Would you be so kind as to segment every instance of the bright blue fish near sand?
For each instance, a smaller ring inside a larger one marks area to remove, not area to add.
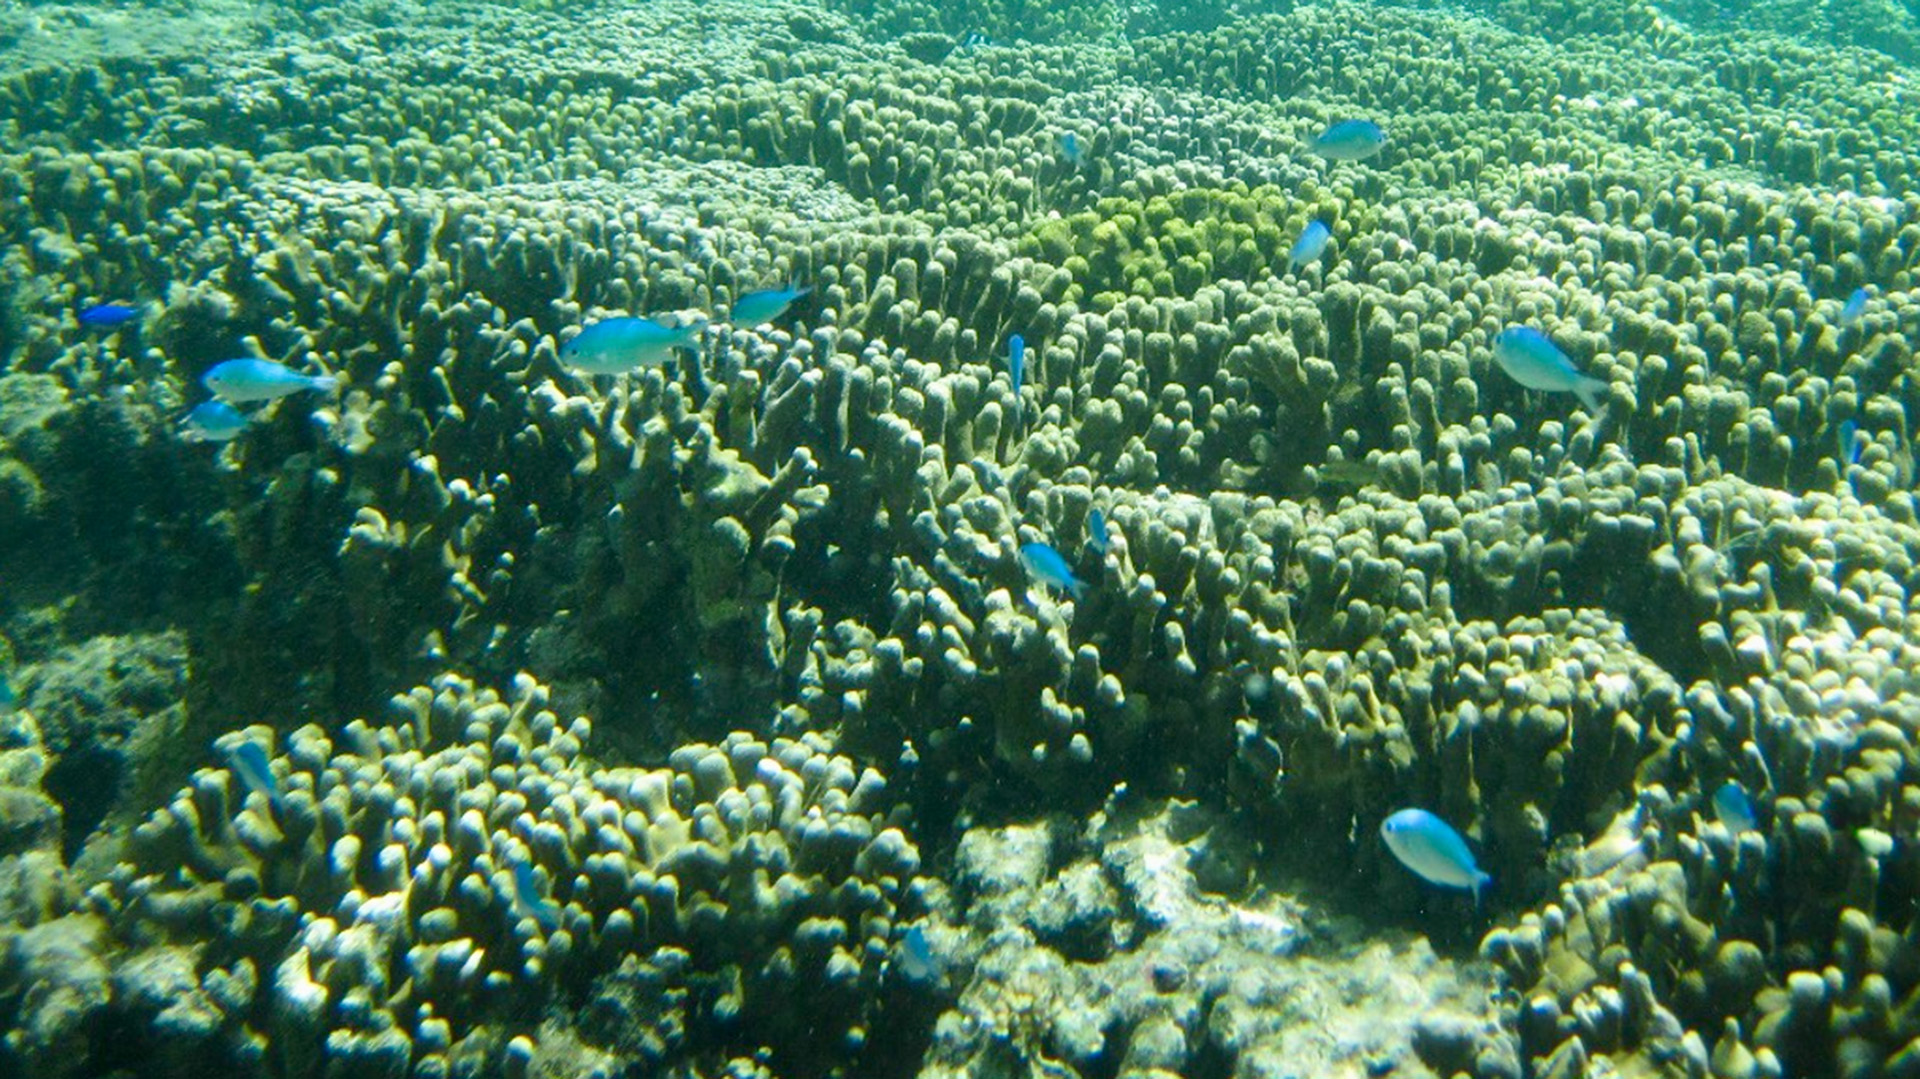
[[[99,330],[115,329],[140,318],[145,311],[139,306],[121,303],[99,303],[80,308],[75,315],[82,327]]]
[[[559,925],[559,910],[553,901],[542,893],[532,868],[527,861],[515,861],[512,867],[513,893],[513,908],[516,915],[534,920],[543,930],[550,931]]]
[[[1108,551],[1110,544],[1110,537],[1105,516],[1097,506],[1089,510],[1087,521],[1088,535],[1088,544],[1095,553],[1104,556]]]
[[[1065,591],[1076,600],[1084,595],[1086,584],[1077,578],[1065,558],[1058,551],[1044,543],[1035,542],[1022,545],[1020,549],[1020,559],[1028,574],[1040,582],[1057,589]]]
[[[1747,793],[1739,782],[1730,779],[1717,789],[1712,798],[1715,815],[1722,824],[1735,834],[1756,829],[1757,819],[1753,805]]]
[[[1481,890],[1491,881],[1490,875],[1478,869],[1473,854],[1460,834],[1444,821],[1426,810],[1412,808],[1395,812],[1384,820],[1381,826],[1381,834],[1388,848],[1403,865],[1428,882],[1442,886],[1471,890],[1478,902]]]
[[[1360,161],[1376,156],[1385,148],[1387,137],[1383,129],[1372,121],[1361,119],[1349,119],[1334,123],[1309,142],[1309,149],[1318,156],[1337,161]]]
[[[217,396],[233,404],[273,400],[306,390],[329,392],[338,387],[338,378],[328,375],[311,376],[302,374],[279,362],[259,359],[244,358],[225,361],[216,365],[203,375],[202,383]]]
[[[756,326],[770,322],[782,316],[794,302],[810,292],[810,287],[797,286],[790,284],[783,287],[762,289],[748,292],[738,297],[731,306],[728,313],[730,323],[742,326]]]
[[[560,359],[570,367],[587,374],[598,375],[620,374],[644,366],[663,366],[676,349],[693,349],[706,323],[702,320],[683,327],[670,327],[652,318],[638,317],[614,317],[590,324],[560,348]]]
[[[1569,359],[1546,335],[1531,327],[1513,326],[1502,331],[1494,337],[1494,359],[1513,379],[1529,389],[1574,393],[1589,410],[1598,413],[1602,407],[1601,393],[1607,389],[1607,383],[1582,374]]]
[[[1302,268],[1319,260],[1331,240],[1330,229],[1322,222],[1315,220],[1307,224],[1291,249],[1289,257],[1290,271],[1297,272]]]
[[[1062,155],[1069,165],[1076,169],[1083,168],[1088,160],[1088,150],[1083,142],[1074,131],[1064,131],[1057,136],[1057,142]]]
[[[188,413],[183,422],[182,439],[191,442],[228,442],[240,435],[249,422],[248,416],[224,401],[215,399],[200,403]]]
[[[1870,290],[1863,285],[1855,290],[1845,303],[1839,315],[1839,325],[1843,328],[1849,327],[1858,321],[1864,313],[1871,296]]]
[[[278,785],[265,750],[258,742],[248,739],[233,744],[227,754],[232,771],[247,789],[261,793],[271,803],[277,803],[279,798]]]

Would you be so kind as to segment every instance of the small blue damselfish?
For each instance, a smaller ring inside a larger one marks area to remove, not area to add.
[[[191,442],[228,442],[240,436],[250,419],[226,401],[215,399],[196,405],[184,418],[181,439]]]
[[[790,284],[783,287],[754,290],[741,295],[733,302],[728,312],[728,321],[738,326],[757,326],[771,322],[785,314],[792,304],[809,293],[811,288]]]
[[[1088,534],[1088,544],[1095,553],[1104,556],[1110,547],[1110,536],[1106,519],[1102,509],[1095,507],[1090,509],[1087,520]]]
[[[1389,850],[1403,865],[1430,883],[1473,891],[1477,903],[1482,890],[1491,880],[1490,875],[1478,869],[1473,854],[1460,834],[1443,820],[1424,809],[1410,808],[1398,811],[1387,817],[1381,825],[1381,834]]]
[[[256,740],[244,739],[232,744],[227,754],[229,763],[237,777],[247,789],[262,794],[271,803],[277,803],[279,798],[279,787],[266,751]]]
[[[1839,316],[1839,324],[1843,329],[1852,325],[1862,317],[1871,298],[1871,291],[1862,285],[1853,292],[1843,306]]]
[[[1289,257],[1289,270],[1296,272],[1306,266],[1319,260],[1332,238],[1328,226],[1316,219],[1307,224],[1291,249]]]
[[[1736,834],[1756,829],[1757,816],[1752,802],[1744,788],[1738,781],[1728,780],[1715,791],[1712,802],[1716,817],[1723,825]]]
[[[1565,354],[1543,332],[1526,326],[1513,326],[1502,331],[1494,337],[1493,358],[1510,377],[1529,389],[1574,393],[1591,412],[1600,413],[1603,403],[1600,394],[1607,389],[1607,383],[1582,374]]]
[[[1088,152],[1085,144],[1074,131],[1065,131],[1056,136],[1063,158],[1075,169],[1083,168],[1088,160]]]
[[[1388,136],[1377,123],[1363,119],[1347,119],[1332,124],[1308,143],[1311,151],[1320,156],[1334,161],[1361,161],[1375,156],[1384,150]]]
[[[1077,578],[1065,558],[1052,547],[1044,543],[1033,542],[1021,545],[1020,554],[1021,562],[1029,574],[1041,583],[1065,591],[1076,600],[1084,595],[1087,584]]]
[[[202,377],[203,384],[218,397],[233,404],[273,400],[306,390],[331,391],[338,386],[338,378],[328,375],[310,376],[299,373],[279,362],[260,359],[243,358],[225,361],[208,370]]]
[[[76,314],[77,321],[83,326],[92,329],[114,329],[139,319],[144,312],[140,306],[110,302],[90,305],[79,309]]]
[[[574,369],[592,375],[620,374],[644,366],[663,366],[676,349],[692,349],[706,324],[703,320],[683,327],[670,327],[653,318],[624,316],[605,319],[588,325],[561,347],[559,353],[561,360]]]
[[[559,910],[553,901],[541,892],[535,873],[528,862],[520,860],[513,863],[512,870],[514,912],[520,917],[532,919],[541,929],[550,932],[559,925]]]

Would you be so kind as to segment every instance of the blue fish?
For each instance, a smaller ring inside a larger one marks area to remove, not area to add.
[[[917,923],[903,932],[898,946],[894,969],[909,983],[922,984],[933,980],[939,973],[938,962],[932,950],[923,926]]]
[[[118,303],[99,303],[80,308],[75,317],[83,327],[100,330],[115,329],[140,318],[144,312],[140,306]]]
[[[235,742],[227,751],[230,766],[237,777],[247,789],[261,793],[271,803],[277,803],[279,799],[278,783],[265,750],[259,743],[250,739]]]
[[[728,321],[736,325],[747,326],[756,326],[771,322],[784,314],[793,303],[811,292],[810,287],[798,287],[791,284],[784,287],[762,289],[749,292],[738,297],[731,306],[728,313]]]
[[[1839,449],[1844,459],[1848,465],[1858,464],[1865,444],[1869,439],[1860,435],[1853,420],[1842,421],[1838,428]]]
[[[560,348],[560,358],[569,366],[584,373],[595,375],[620,374],[642,366],[663,366],[676,349],[693,349],[706,322],[698,321],[683,327],[669,327],[654,319],[641,317],[615,317],[589,324]]]
[[[1315,154],[1333,161],[1360,161],[1376,156],[1385,148],[1387,137],[1383,129],[1372,121],[1361,119],[1349,119],[1334,123],[1310,141],[1309,148]]]
[[[513,891],[513,908],[516,915],[534,920],[541,929],[550,932],[559,925],[559,911],[553,901],[542,893],[531,865],[525,861],[515,861],[512,867]]]
[[[1089,510],[1087,522],[1088,532],[1088,544],[1095,553],[1104,556],[1108,551],[1110,544],[1110,537],[1105,516],[1097,506]]]
[[[1756,829],[1757,819],[1754,807],[1747,793],[1739,782],[1730,779],[1718,788],[1712,796],[1712,802],[1716,817],[1726,827],[1735,834]]]
[[[1457,831],[1440,818],[1425,810],[1410,808],[1393,813],[1381,824],[1381,834],[1388,848],[1402,864],[1426,881],[1442,886],[1471,890],[1478,903],[1481,891],[1491,880],[1490,875],[1478,869],[1473,854]]]
[[[1015,422],[1019,422],[1022,414],[1023,400],[1021,393],[1024,377],[1025,342],[1020,334],[1011,334],[1009,338],[1008,366],[1010,382],[1013,392],[1013,410]]]
[[[1858,321],[1864,313],[1871,296],[1869,289],[1864,286],[1855,289],[1845,303],[1839,315],[1839,325],[1843,328],[1849,327]]]
[[[279,362],[259,359],[242,358],[222,362],[207,371],[202,379],[203,384],[218,397],[234,404],[273,400],[306,390],[330,392],[338,386],[338,378],[328,375],[310,376],[302,374]]]
[[[1026,571],[1040,582],[1066,592],[1076,600],[1084,595],[1086,584],[1075,576],[1070,566],[1062,555],[1052,547],[1044,543],[1034,542],[1022,545],[1020,549],[1020,559]]]
[[[191,410],[183,420],[182,440],[192,442],[228,442],[240,435],[249,422],[249,417],[224,401],[215,399],[201,403]]]
[[[1573,392],[1590,411],[1597,413],[1602,409],[1601,393],[1608,388],[1608,383],[1581,374],[1565,354],[1546,335],[1531,327],[1513,326],[1502,331],[1494,337],[1494,359],[1513,379],[1529,389],[1557,392]]]
[[[1057,142],[1063,157],[1075,169],[1083,168],[1088,161],[1088,152],[1086,146],[1074,131],[1066,131],[1057,135]]]
[[[1331,239],[1330,229],[1322,222],[1315,220],[1307,224],[1291,249],[1289,259],[1289,268],[1293,273],[1320,259]]]

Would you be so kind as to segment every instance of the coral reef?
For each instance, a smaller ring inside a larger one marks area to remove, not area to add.
[[[1492,1077],[1613,1069],[1733,1075],[1905,1074],[1915,1068],[1915,737],[1914,266],[1920,255],[1920,146],[1897,62],[1767,31],[1691,29],[1636,3],[1493,5],[1487,15],[1336,3],[1278,11],[1203,10],[1177,34],[1164,6],[707,3],[549,10],[340,8],[330,30],[233,11],[239,45],[215,54],[122,47],[49,17],[31,31],[73,45],[73,64],[23,49],[0,74],[5,252],[0,269],[0,635],[27,691],[15,747],[47,759],[3,778],[27,886],[5,900],[9,1053],[34,1068],[112,1060],[97,1023],[132,1024],[157,1060],[282,1072],[667,1067],[703,1074],[912,1070],[1035,1064],[1091,1073],[1171,1071],[1298,1053],[1267,1009],[1316,958],[1287,944],[1251,983],[1244,950],[1182,965],[1182,987],[1152,987],[1156,949],[1209,948],[1259,904],[1251,872],[1176,826],[1159,840],[1109,821],[1034,838],[1029,819],[1170,798],[1262,837],[1262,874],[1291,874],[1436,942],[1352,954],[1448,980],[1474,949],[1505,980],[1496,1014],[1462,975],[1447,1019],[1326,1060]],[[720,312],[746,291],[792,279],[813,291],[776,327],[713,326],[674,364],[595,381],[565,369],[558,348],[582,323],[610,315]],[[244,352],[341,377],[342,391],[266,405],[224,450],[173,437],[207,367]],[[1455,823],[1494,877],[1484,907],[1423,891],[1371,837],[1382,815],[1418,803]],[[1508,380],[1490,342],[1512,323],[1542,328],[1607,389],[1599,413]],[[884,1003],[916,847],[953,855],[953,894],[916,890],[946,982]],[[1368,163],[1308,159],[1303,142],[1333,119],[1366,114],[1387,126],[1389,149]],[[236,730],[273,747],[274,797],[208,768],[201,748]],[[1061,598],[1025,575],[1020,547],[1050,543],[1090,588]],[[73,309],[107,297],[152,303],[150,315],[110,334],[76,326]],[[1734,835],[1707,802],[1731,778],[1756,797],[1760,827]],[[781,1006],[797,986],[836,994],[838,1021],[798,1030]],[[1155,928],[1137,859],[1155,842],[1178,907]],[[1330,254],[1289,273],[1286,248],[1309,219],[1332,227]],[[341,722],[422,683],[396,727]],[[111,790],[71,785],[105,753],[121,773]],[[1030,344],[1022,385],[1005,368],[1009,333]],[[1364,993],[1420,1000],[1382,972]]]
[[[23,788],[42,787],[63,806],[69,845],[76,845],[92,831],[111,806],[158,799],[170,763],[164,744],[180,732],[186,681],[186,641],[171,633],[125,637],[98,636],[76,647],[56,652],[43,662],[19,668],[14,679],[21,704],[36,727],[35,744],[47,753],[52,766]]]
[[[127,855],[73,912],[17,935],[6,952],[21,1028],[8,1045],[13,1066],[33,1075],[66,1075],[122,1060],[170,1070],[205,1067],[251,1075],[522,1074],[566,1059],[605,1075],[769,1048],[788,1074],[808,1074],[811,1060],[860,1049],[899,894],[919,869],[915,847],[877,812],[884,781],[803,739],[762,742],[743,735],[675,750],[668,769],[590,768],[581,755],[591,724],[558,722],[540,685],[522,678],[508,700],[450,677],[396,700],[404,721],[391,728],[349,723],[338,742],[311,725],[288,734],[268,787],[250,789],[228,770],[207,770],[130,836]],[[107,1024],[130,1032],[114,1047],[79,1053],[87,1028]],[[818,1008],[798,1015],[785,1005],[804,988]],[[226,748],[273,734],[250,728],[222,739]]]
[[[1083,1072],[1117,1063],[1121,1074],[1455,1074],[1483,1055],[1482,1073],[1507,1074],[1515,1068],[1512,1039],[1500,1036],[1487,990],[1420,941],[1371,938],[1350,921],[1309,920],[1301,909],[1271,895],[1235,902],[1252,878],[1254,845],[1229,824],[1192,803],[1146,805],[1120,797],[1082,824],[1052,818],[1037,825],[973,829],[958,846],[950,888],[928,887],[936,952],[964,957],[945,972],[955,997],[935,1022],[922,1076]]]

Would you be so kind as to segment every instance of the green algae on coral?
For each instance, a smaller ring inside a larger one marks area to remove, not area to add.
[[[1310,189],[1296,196],[1269,185],[1235,184],[1221,189],[1193,189],[1139,199],[1106,196],[1091,208],[1036,223],[1015,247],[1017,252],[1067,269],[1074,280],[1065,298],[1088,301],[1094,310],[1109,310],[1129,296],[1170,298],[1191,295],[1202,285],[1222,279],[1253,280],[1263,275],[1286,273],[1291,242],[1309,220],[1339,221],[1341,204]]]

